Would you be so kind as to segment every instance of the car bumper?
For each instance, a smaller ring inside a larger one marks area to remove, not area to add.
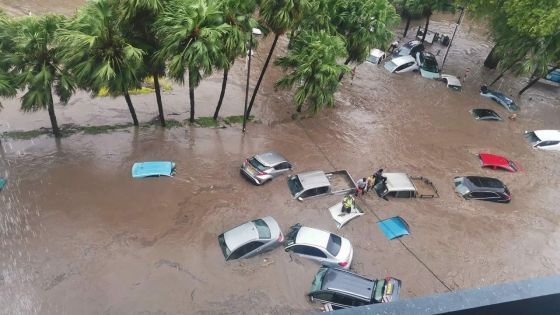
[[[244,176],[252,182],[257,185],[260,185],[265,182],[261,180],[260,180],[252,174],[245,170],[246,169],[241,168],[240,170],[240,174]]]

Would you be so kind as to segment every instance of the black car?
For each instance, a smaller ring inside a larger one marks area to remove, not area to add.
[[[470,176],[466,176],[462,177],[454,177],[455,191],[466,199],[476,199],[480,200],[504,203],[509,203],[511,200],[511,195],[506,185],[497,179],[488,177]]]
[[[398,57],[410,55],[414,57],[418,52],[423,51],[424,51],[424,46],[421,42],[417,40],[413,40],[406,43],[404,45],[397,49],[393,52],[393,56]]]
[[[335,308],[345,308],[380,303],[386,303],[398,300],[401,284],[400,280],[390,277],[378,280],[372,280],[343,269],[322,266],[317,273],[314,278],[310,292],[308,294],[312,302],[316,300],[325,303],[330,303]]]
[[[478,108],[470,110],[470,112],[476,120],[493,121],[502,121],[502,119],[499,115],[499,114],[494,111],[490,109],[485,109]]]

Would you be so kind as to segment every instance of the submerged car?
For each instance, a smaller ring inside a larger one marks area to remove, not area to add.
[[[534,148],[544,150],[556,150],[556,151],[560,150],[560,130],[536,130],[534,131],[525,131],[525,137]]]
[[[369,55],[366,60],[371,63],[377,65],[381,63],[386,57],[386,53],[378,49],[372,49],[369,54]]]
[[[398,300],[401,284],[400,280],[390,277],[378,280],[372,280],[346,270],[324,266],[319,269],[314,278],[308,295],[311,302],[318,301],[322,303],[330,303],[333,307],[338,309],[381,303],[393,302]]]
[[[256,255],[273,249],[281,245],[284,240],[284,237],[276,220],[269,216],[263,218],[250,221],[233,228],[218,236],[219,245],[226,260],[243,259],[252,257]]]
[[[481,96],[489,98],[501,105],[509,111],[512,112],[519,111],[519,107],[517,105],[513,100],[501,93],[497,91],[494,91],[490,89],[486,86],[481,86],[480,90],[480,94]]]
[[[462,90],[462,86],[460,80],[456,77],[452,75],[444,74],[442,74],[440,78],[440,80],[445,82],[447,85],[447,87],[456,91],[460,91]]]
[[[440,79],[440,72],[436,58],[433,54],[428,52],[423,51],[416,54],[416,61],[419,66],[421,75],[426,78],[435,79]]]
[[[473,199],[503,203],[507,203],[511,201],[511,195],[506,185],[497,179],[488,177],[470,176],[466,176],[462,177],[454,177],[455,191],[465,199]]]
[[[491,121],[502,121],[502,119],[499,115],[499,114],[492,110],[488,109],[485,109],[477,108],[469,111],[476,120]]]
[[[353,256],[353,249],[349,240],[332,233],[309,227],[305,227],[300,224],[296,224],[291,227],[285,238],[284,245],[286,251],[295,253],[301,256],[318,262],[323,265],[337,267],[341,267],[346,269],[350,268]]]
[[[412,56],[402,56],[404,57],[400,57],[394,58],[384,64],[385,69],[392,73],[402,73],[417,70],[418,66],[415,60]]]
[[[278,153],[273,151],[257,154],[245,160],[241,166],[240,172],[257,185],[261,185],[271,179],[287,172],[292,169],[292,165],[284,157]]]
[[[495,170],[499,168],[506,170],[510,172],[517,172],[523,170],[519,164],[502,156],[486,153],[478,154],[483,167],[491,168]]]
[[[420,42],[422,41],[414,40],[406,43],[402,46],[394,51],[393,54],[394,57],[411,56],[416,56],[417,53],[424,50],[424,45]]]

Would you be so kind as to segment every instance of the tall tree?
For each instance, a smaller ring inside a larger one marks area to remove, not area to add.
[[[135,46],[141,48],[145,53],[143,56],[143,63],[147,71],[142,77],[143,82],[149,76],[153,77],[159,119],[161,126],[165,126],[165,119],[161,95],[161,88],[159,82],[159,78],[165,75],[165,63],[163,60],[156,58],[155,54],[159,48],[160,42],[155,34],[154,24],[157,18],[159,13],[163,11],[166,0],[122,0],[119,7],[121,23],[125,24],[122,27],[128,40]]]
[[[38,17],[25,17],[16,19],[10,27],[14,30],[13,37],[14,48],[2,62],[10,63],[9,74],[13,76],[18,87],[25,92],[21,99],[21,107],[23,111],[36,111],[40,109],[48,109],[53,134],[57,137],[61,136],[54,109],[53,89],[63,104],[67,103],[74,91],[73,81],[61,64],[61,59],[58,55],[58,47],[55,43],[54,38],[65,18],[57,15],[46,15]]]
[[[253,16],[257,4],[252,0],[245,1],[233,0],[223,0],[222,10],[225,22],[230,26],[224,36],[224,40],[220,42],[220,47],[216,61],[216,67],[224,71],[222,83],[222,87],[217,105],[212,119],[217,120],[225,94],[229,71],[238,57],[245,56],[248,48],[247,45],[252,36],[250,36],[253,27],[258,25]]]
[[[347,58],[343,64],[347,65],[351,62],[361,63],[366,59],[371,49],[376,48],[385,49],[388,45],[393,36],[391,27],[398,23],[399,18],[394,7],[386,0],[349,0],[347,1],[338,1],[333,15],[332,22],[338,33],[346,39]],[[342,80],[343,72],[340,77]]]
[[[14,97],[17,92],[17,85],[13,76],[9,74],[9,70],[13,67],[9,61],[10,54],[14,52],[15,46],[13,40],[16,28],[13,27],[14,24],[11,18],[6,15],[0,9],[0,97]],[[2,109],[2,105],[0,101],[0,109]]]
[[[339,84],[338,76],[350,70],[348,66],[338,64],[336,59],[345,56],[346,52],[344,40],[338,35],[333,36],[324,31],[314,32],[303,31],[294,39],[294,43],[287,56],[278,58],[275,62],[275,64],[289,71],[286,75],[276,82],[275,87],[279,89],[290,89],[297,86],[293,99],[299,113],[306,103],[310,112],[316,113],[325,106],[334,106],[334,94]]]
[[[219,3],[213,0],[173,0],[168,3],[155,24],[156,32],[160,39],[162,44],[158,57],[168,61],[168,73],[175,81],[184,84],[185,74],[188,70],[190,109],[190,122],[194,122],[195,112],[195,96],[194,91],[202,79],[203,75],[211,74],[219,54],[220,42],[231,26],[224,23]]]
[[[141,74],[145,71],[142,67],[143,51],[129,43],[124,35],[119,23],[118,0],[99,0],[88,2],[79,9],[75,17],[59,33],[57,40],[60,50],[60,57],[65,61],[65,68],[69,69],[75,77],[79,87],[92,92],[92,96],[97,96],[102,89],[106,89],[111,97],[124,96],[135,127],[139,125],[135,110],[129,94],[130,89],[139,88],[141,84]]]
[[[274,33],[274,38],[267,57],[262,69],[255,87],[247,110],[246,117],[249,117],[255,100],[263,78],[267,69],[277,43],[279,37],[288,31],[289,29],[298,24],[305,12],[309,7],[308,0],[260,0],[259,7],[259,12],[261,20],[261,24]]]

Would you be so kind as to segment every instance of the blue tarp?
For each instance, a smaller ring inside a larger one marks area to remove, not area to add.
[[[401,217],[397,216],[377,222],[378,226],[382,231],[386,237],[390,240],[400,237],[404,235],[409,235],[410,233],[408,224]]]
[[[139,178],[155,176],[172,176],[175,168],[175,163],[170,161],[148,161],[144,162],[139,162],[135,163],[132,167],[132,178]]]
[[[7,183],[7,180],[3,178],[0,178],[0,190],[2,190]]]

